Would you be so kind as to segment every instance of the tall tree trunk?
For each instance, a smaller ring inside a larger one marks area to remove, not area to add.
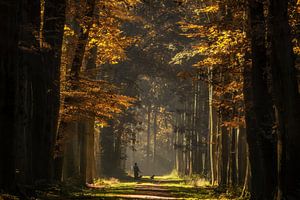
[[[109,127],[104,127],[106,128],[101,129],[100,136],[101,159],[101,168],[102,176],[106,176],[108,177],[113,175],[113,174],[116,170],[115,159],[114,150],[115,140],[113,130],[114,123],[113,120],[110,120],[108,124],[109,124]]]
[[[226,187],[228,183],[228,179],[229,175],[228,173],[229,167],[229,152],[230,154],[229,145],[229,130],[226,128],[228,127],[222,127],[221,136],[222,147],[221,156],[221,177],[220,184],[222,187]]]
[[[0,15],[2,19],[0,23],[1,30],[0,34],[1,38],[0,43],[0,90],[1,94],[0,99],[0,153],[0,188],[7,189],[13,189],[15,182],[15,157],[14,153],[16,130],[16,112],[17,92],[16,94],[17,87],[18,73],[17,73],[19,61],[18,50],[18,42],[19,24],[18,15],[20,11],[21,1],[12,1],[6,0],[0,4]]]
[[[79,146],[78,125],[77,123],[69,123],[67,127],[66,128],[65,133],[68,133],[68,138],[64,146],[64,151],[63,151],[65,158],[63,161],[63,179],[64,181],[70,178],[78,177],[79,173],[79,169],[78,165],[77,158],[79,158],[78,151]]]
[[[147,172],[151,172],[149,171],[150,169],[150,147],[151,131],[151,105],[148,105],[147,112],[147,153],[146,151],[147,155],[146,154],[147,158]]]
[[[45,63],[47,79],[46,86],[46,111],[45,116],[46,114],[45,131],[45,139],[46,143],[43,144],[42,148],[45,148],[45,161],[44,166],[47,166],[47,170],[43,172],[46,176],[46,179],[53,179],[54,161],[54,148],[55,140],[57,132],[58,124],[58,118],[60,103],[60,67],[61,61],[62,43],[64,31],[65,20],[66,4],[66,0],[48,0],[44,1],[43,18],[43,27],[41,27],[42,35],[40,42],[42,46],[43,50],[43,58]]]
[[[263,156],[261,150],[261,145],[257,139],[260,137],[257,134],[257,127],[253,105],[253,101],[252,82],[252,72],[250,66],[245,66],[244,71],[244,89],[243,87],[244,92],[245,110],[246,132],[247,138],[249,155],[249,159],[251,167],[251,180],[250,185],[251,199],[255,200],[258,199],[263,199],[264,191],[264,182],[263,159],[262,161]]]
[[[300,158],[300,144],[299,146],[300,136],[299,132],[300,128],[300,97],[297,83],[291,39],[288,10],[288,1],[271,0],[269,6],[269,14],[271,45],[271,64],[273,80],[273,85],[275,97],[275,101],[278,112],[280,137],[283,145],[282,150],[282,160],[283,160],[281,172],[282,190],[283,196],[279,198],[291,199],[300,199],[300,170],[299,172],[300,164],[299,160]]]
[[[210,166],[211,178],[211,182],[213,185],[215,181],[214,172],[214,163],[213,146],[213,140],[214,136],[213,135],[214,131],[213,116],[213,89],[212,80],[213,76],[212,73],[212,69],[210,69],[208,70],[210,81],[208,88],[209,87],[209,123],[209,143],[210,161]]]
[[[82,122],[78,122],[78,130],[79,138],[78,136],[79,141],[80,161],[79,165],[80,173],[80,180],[81,184],[85,184],[87,179],[87,142],[88,134],[89,134],[87,131],[88,127],[87,126],[87,122],[85,121],[80,121]]]
[[[236,158],[237,152],[238,154],[236,147],[237,143],[236,136],[237,135],[236,130],[235,128],[232,128],[231,133],[231,139],[230,156],[231,174],[230,173],[231,178],[230,176],[231,181],[230,182],[231,186],[236,187],[237,185],[237,171],[238,169],[236,163],[237,162]]]
[[[153,127],[153,165],[154,169],[156,169],[157,155],[157,133],[158,129],[157,124],[157,108],[155,108],[154,111]]]
[[[263,2],[259,2],[254,0],[249,0],[249,8],[250,32],[252,51],[252,82],[253,98],[254,120],[257,135],[256,139],[261,150],[262,161],[261,172],[264,178],[263,190],[263,199],[273,199],[276,193],[277,181],[277,172],[276,165],[277,167],[276,148],[277,146],[275,137],[272,130],[274,117],[273,116],[272,99],[268,87],[267,67],[266,46],[265,38],[266,34],[266,28],[264,16],[264,7]]]
[[[84,13],[84,17],[88,18],[87,19],[87,26],[85,32],[81,26],[80,32],[78,38],[77,44],[75,48],[75,52],[70,69],[69,75],[68,73],[67,76],[67,80],[70,81],[70,87],[72,90],[76,90],[78,88],[77,84],[79,83],[80,76],[79,78],[80,71],[82,70],[82,65],[84,57],[85,51],[86,46],[88,42],[89,32],[92,25],[95,6],[95,0],[91,0],[91,1],[86,2]],[[61,119],[59,126],[58,130],[59,128],[58,134],[56,138],[56,148],[61,149],[65,149],[60,147],[61,143],[60,142],[64,136],[65,127],[67,127],[69,122],[67,122],[63,119]],[[60,156],[56,157],[55,162],[55,176],[57,180],[61,180],[61,174],[62,174],[59,170],[63,169],[63,166],[60,166],[64,163],[63,158],[64,160],[63,154],[65,153],[60,153]],[[72,104],[73,101],[74,103],[74,99],[70,98],[65,98],[64,101],[64,106],[68,104]]]

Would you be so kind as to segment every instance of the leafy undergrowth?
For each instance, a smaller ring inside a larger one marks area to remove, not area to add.
[[[118,199],[190,199],[242,199],[238,197],[239,191],[235,190],[232,192],[225,191],[219,188],[210,186],[208,182],[200,178],[195,177],[191,178],[179,178],[178,176],[170,175],[168,176],[156,176],[154,180],[151,180],[150,177],[144,177],[137,181],[130,177],[123,180],[119,180],[114,178],[108,179],[102,179],[96,180],[94,184],[87,185],[87,187],[74,186],[74,184],[70,184],[58,185],[36,190],[35,196],[27,199],[44,200],[79,200]],[[10,200],[15,198],[1,198],[0,194],[0,200]]]

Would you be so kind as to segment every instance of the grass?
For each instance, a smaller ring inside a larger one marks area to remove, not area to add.
[[[237,199],[238,193],[219,190],[215,187],[213,187],[206,181],[199,177],[185,178],[181,178],[174,172],[165,176],[155,176],[155,180],[151,180],[150,177],[146,176],[137,181],[130,177],[125,178],[120,180],[115,178],[95,180],[94,184],[90,185],[87,187],[74,186],[73,184],[69,185],[67,184],[36,191],[37,199],[46,200],[72,200],[76,199],[79,200],[118,199],[128,199],[128,197],[134,197],[134,195],[141,195],[149,197],[153,196],[172,197],[178,199],[186,199],[190,200],[195,199]],[[1,198],[0,194],[0,200],[13,199],[15,198]]]
[[[123,195],[146,194],[150,191],[146,190],[154,191],[158,188],[160,190],[166,190],[165,193],[171,197],[175,197],[179,199],[239,199],[233,195],[237,194],[227,193],[221,193],[217,191],[215,187],[210,186],[208,182],[203,179],[199,177],[185,178],[181,178],[175,173],[171,173],[170,175],[162,176],[155,176],[155,180],[151,180],[149,176],[144,176],[140,181],[130,180],[122,181],[115,179],[102,179],[95,181],[95,186],[102,187],[101,189],[92,190],[90,189],[86,189],[82,192],[86,195],[85,196],[106,198],[112,197],[116,195]],[[80,193],[75,195],[80,196]]]

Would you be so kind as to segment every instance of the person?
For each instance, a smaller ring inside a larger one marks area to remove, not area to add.
[[[140,171],[138,166],[137,163],[135,163],[133,168],[134,174],[134,179],[136,179],[140,178],[139,173],[142,171]]]

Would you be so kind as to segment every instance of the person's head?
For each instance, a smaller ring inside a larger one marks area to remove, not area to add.
[[[137,165],[137,163],[134,163],[134,165]]]

